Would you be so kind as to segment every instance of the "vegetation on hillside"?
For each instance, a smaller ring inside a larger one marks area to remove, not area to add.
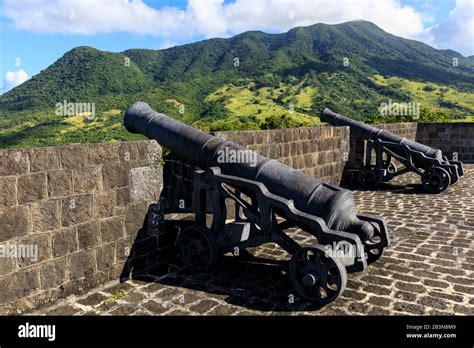
[[[438,50],[419,42],[403,39],[387,33],[369,22],[357,21],[336,25],[319,24],[303,28],[295,28],[284,34],[273,35],[260,32],[247,32],[228,39],[212,39],[159,51],[134,49],[119,53],[103,52],[90,47],[78,47],[68,52],[55,63],[31,79],[0,97],[0,147],[21,147],[131,139],[141,138],[127,132],[121,124],[124,110],[136,100],[146,101],[156,110],[206,131],[223,130],[247,130],[305,126],[319,123],[318,113],[327,107],[335,111],[366,122],[435,121],[469,118],[474,114],[474,61],[449,50]],[[83,114],[66,117],[56,113],[56,104],[64,101],[95,104],[95,116]],[[419,103],[419,113],[415,118],[411,115],[385,115],[380,112],[381,105],[389,102],[399,105],[406,103]]]

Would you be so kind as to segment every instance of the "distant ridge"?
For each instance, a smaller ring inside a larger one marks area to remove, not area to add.
[[[0,124],[14,132],[23,129],[26,121],[34,123],[38,130],[29,130],[35,137],[49,134],[51,127],[62,128],[67,121],[50,116],[56,103],[66,100],[72,102],[94,102],[99,113],[114,109],[122,110],[137,100],[144,100],[157,110],[206,129],[249,129],[275,126],[264,121],[269,116],[279,117],[290,108],[295,108],[296,114],[289,114],[283,125],[313,124],[312,117],[325,107],[371,122],[378,113],[378,105],[389,100],[408,102],[422,98],[423,106],[450,110],[456,117],[473,114],[474,106],[471,95],[474,91],[474,56],[466,57],[452,50],[438,50],[423,43],[395,36],[366,21],[354,21],[335,25],[320,24],[294,28],[283,34],[269,34],[259,31],[249,31],[227,39],[216,38],[161,50],[130,49],[120,53],[105,52],[86,46],[76,47],[31,79],[0,96]],[[27,116],[34,113],[38,114],[33,122]],[[104,127],[110,127],[110,122],[104,119]],[[457,65],[453,65],[453,58],[457,58]]]

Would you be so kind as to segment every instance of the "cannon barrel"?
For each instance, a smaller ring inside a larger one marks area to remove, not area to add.
[[[357,212],[351,191],[325,183],[311,176],[291,168],[277,161],[258,155],[253,163],[223,163],[219,159],[219,153],[227,151],[246,150],[243,146],[222,139],[206,133],[156,112],[147,104],[143,102],[136,102],[125,112],[124,124],[128,131],[135,133],[140,133],[156,141],[190,163],[194,164],[203,169],[215,166],[219,167],[222,173],[260,182],[264,184],[271,193],[293,201],[295,207],[299,210],[323,218],[329,229],[354,233],[364,241],[373,237],[374,231],[372,224],[357,217]]]
[[[374,140],[379,139],[383,141],[406,145],[411,149],[422,153],[426,156],[444,162],[441,150],[434,148],[425,145],[409,139],[401,137],[391,133],[360,122],[336,113],[326,108],[320,115],[320,119],[335,126],[349,126],[352,134],[368,140]],[[395,153],[400,151],[398,147],[391,148],[389,144],[387,147]],[[403,153],[399,154],[403,157]]]

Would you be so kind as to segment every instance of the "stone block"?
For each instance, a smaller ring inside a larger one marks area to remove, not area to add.
[[[41,265],[40,269],[41,289],[45,290],[57,287],[58,286],[66,281],[66,272],[67,266],[65,257],[60,259],[54,260],[45,263]]]
[[[161,146],[154,140],[149,140],[151,141],[140,142],[138,143],[138,147],[140,152],[144,151],[146,146],[146,156],[150,165],[157,164],[159,164],[161,160],[163,155]]]
[[[88,195],[79,195],[61,199],[62,213],[61,217],[62,219],[61,223],[62,227],[66,227],[91,220],[93,215],[93,204],[92,195],[90,194]]]
[[[309,141],[304,141],[302,142],[303,148],[303,153],[301,154],[306,154],[310,153],[310,146],[311,142]]]
[[[39,235],[27,236],[22,238],[16,243],[17,247],[23,249],[22,254],[17,257],[17,260],[19,267],[24,267],[39,263],[51,259],[51,247],[50,238],[49,234],[43,234]],[[36,255],[32,254],[31,250],[33,248]]]
[[[146,167],[135,168],[130,171],[131,175],[131,198],[133,203],[136,203],[144,201],[157,201],[161,192],[163,183],[162,180],[162,166],[152,166]]]
[[[70,279],[76,279],[89,276],[96,272],[96,258],[94,250],[86,250],[88,251],[83,251],[76,253],[72,255],[67,258],[70,272]]]
[[[39,271],[39,267],[27,269],[19,272],[8,275],[0,279],[0,303],[8,303],[18,299],[25,296],[29,295],[40,288]]]
[[[17,201],[17,191],[16,178],[14,177],[0,177],[0,206],[12,206],[16,205]]]
[[[130,165],[127,163],[121,163],[119,164],[111,163],[103,166],[102,169],[103,183],[106,190],[115,188],[124,187],[129,185],[129,173]]]
[[[138,160],[146,159],[146,152],[140,151],[138,144],[138,142],[132,141],[130,142],[121,142],[118,147],[119,158],[121,162],[130,162]]]
[[[115,142],[99,144],[91,144],[87,145],[88,161],[89,165],[100,165],[114,162],[114,163],[118,162],[118,148],[119,144]]]
[[[255,144],[255,132],[239,132],[238,137],[239,139],[243,139],[243,145]]]
[[[101,169],[98,165],[93,167],[90,167],[75,169],[72,172],[74,193],[78,194],[83,193],[91,193],[102,189],[102,180]]]
[[[40,232],[52,230],[60,228],[60,200],[48,200],[35,203],[31,203],[30,207],[32,226],[32,232]]]
[[[128,238],[121,239],[117,241],[116,246],[116,258],[117,262],[122,262],[127,260],[131,253],[131,251],[133,244],[133,238],[127,237]]]
[[[26,151],[10,150],[4,150],[0,152],[0,176],[5,176],[22,175],[28,173],[29,167],[29,163],[28,156]]]
[[[311,128],[301,128],[301,140],[308,140],[312,138],[313,137],[312,133],[313,133]]]
[[[104,270],[110,268],[115,262],[115,243],[111,243],[97,248],[97,264],[98,270]]]
[[[283,131],[281,130],[275,130],[272,141],[272,143],[279,143],[283,142]]]
[[[36,174],[25,175],[18,178],[18,200],[19,204],[37,201],[46,198],[46,175],[43,173],[38,173]]]
[[[281,157],[288,157],[290,154],[290,146],[286,143],[281,143],[283,144],[279,144],[280,149],[279,152]]]
[[[148,204],[144,203],[137,203],[135,204],[131,204],[127,207],[127,211],[125,217],[125,226],[126,234],[129,235],[135,236],[139,230],[143,227],[145,218],[148,208]]]
[[[116,280],[121,278],[123,273],[123,264],[117,263],[110,268],[106,271],[103,271],[107,273],[107,277],[106,275],[108,281],[116,281]]]
[[[138,160],[130,162],[130,168],[145,167],[149,165],[149,163],[148,159],[144,159],[142,160]]]
[[[280,150],[278,144],[272,144],[269,148],[269,158],[274,159],[278,159],[278,158],[280,155]]]
[[[47,173],[48,190],[48,197],[61,197],[68,196],[72,194],[72,174],[71,170],[58,170],[56,171],[52,171]]]
[[[60,169],[59,153],[57,148],[50,147],[46,148],[37,148],[28,150],[28,152],[30,163],[30,172],[37,172],[48,171],[58,169]]]
[[[94,218],[98,219],[99,218],[103,218],[112,216],[115,214],[116,200],[116,190],[107,190],[109,191],[95,193],[93,198],[94,204]]]
[[[124,237],[123,229],[124,225],[121,217],[114,217],[102,220],[100,222],[101,239],[102,243],[106,243],[115,241]]]
[[[131,200],[130,189],[129,187],[124,187],[126,188],[122,188],[116,189],[116,205],[120,207],[129,204]]]
[[[24,206],[19,206],[15,207],[10,207],[0,208],[0,242],[2,242],[14,238],[25,235],[29,232],[30,226],[30,217],[28,207]]]
[[[11,244],[8,241],[7,243],[1,244],[0,247],[1,252],[0,255],[0,277],[15,271],[17,263],[16,262],[16,257],[14,257],[10,254],[9,253],[9,249]]]
[[[307,169],[308,168],[313,166],[313,155],[310,153],[308,153],[304,155],[304,165]]]
[[[70,254],[77,252],[78,248],[78,243],[77,238],[76,227],[69,227],[53,233],[52,238],[52,252],[54,257],[58,257]]]
[[[79,304],[87,306],[91,306],[93,307],[99,305],[104,301],[108,299],[108,297],[100,293],[93,293],[85,298],[77,301]]]
[[[64,169],[81,168],[89,166],[89,155],[87,149],[87,145],[75,145],[71,146],[67,146],[58,148],[60,155],[60,159],[63,170]]]
[[[94,248],[100,244],[100,229],[98,221],[88,222],[83,224],[77,225],[77,230],[79,246],[79,250],[84,250]]]

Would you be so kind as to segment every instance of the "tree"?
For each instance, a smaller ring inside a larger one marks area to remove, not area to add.
[[[284,113],[283,115],[279,116],[274,115],[272,116],[266,117],[264,123],[261,124],[260,128],[263,129],[275,129],[290,128],[294,128],[301,127],[303,124],[294,120]]]
[[[429,107],[422,107],[420,110],[420,118],[416,121],[421,122],[449,122],[452,118],[451,112],[449,110],[445,109]]]

